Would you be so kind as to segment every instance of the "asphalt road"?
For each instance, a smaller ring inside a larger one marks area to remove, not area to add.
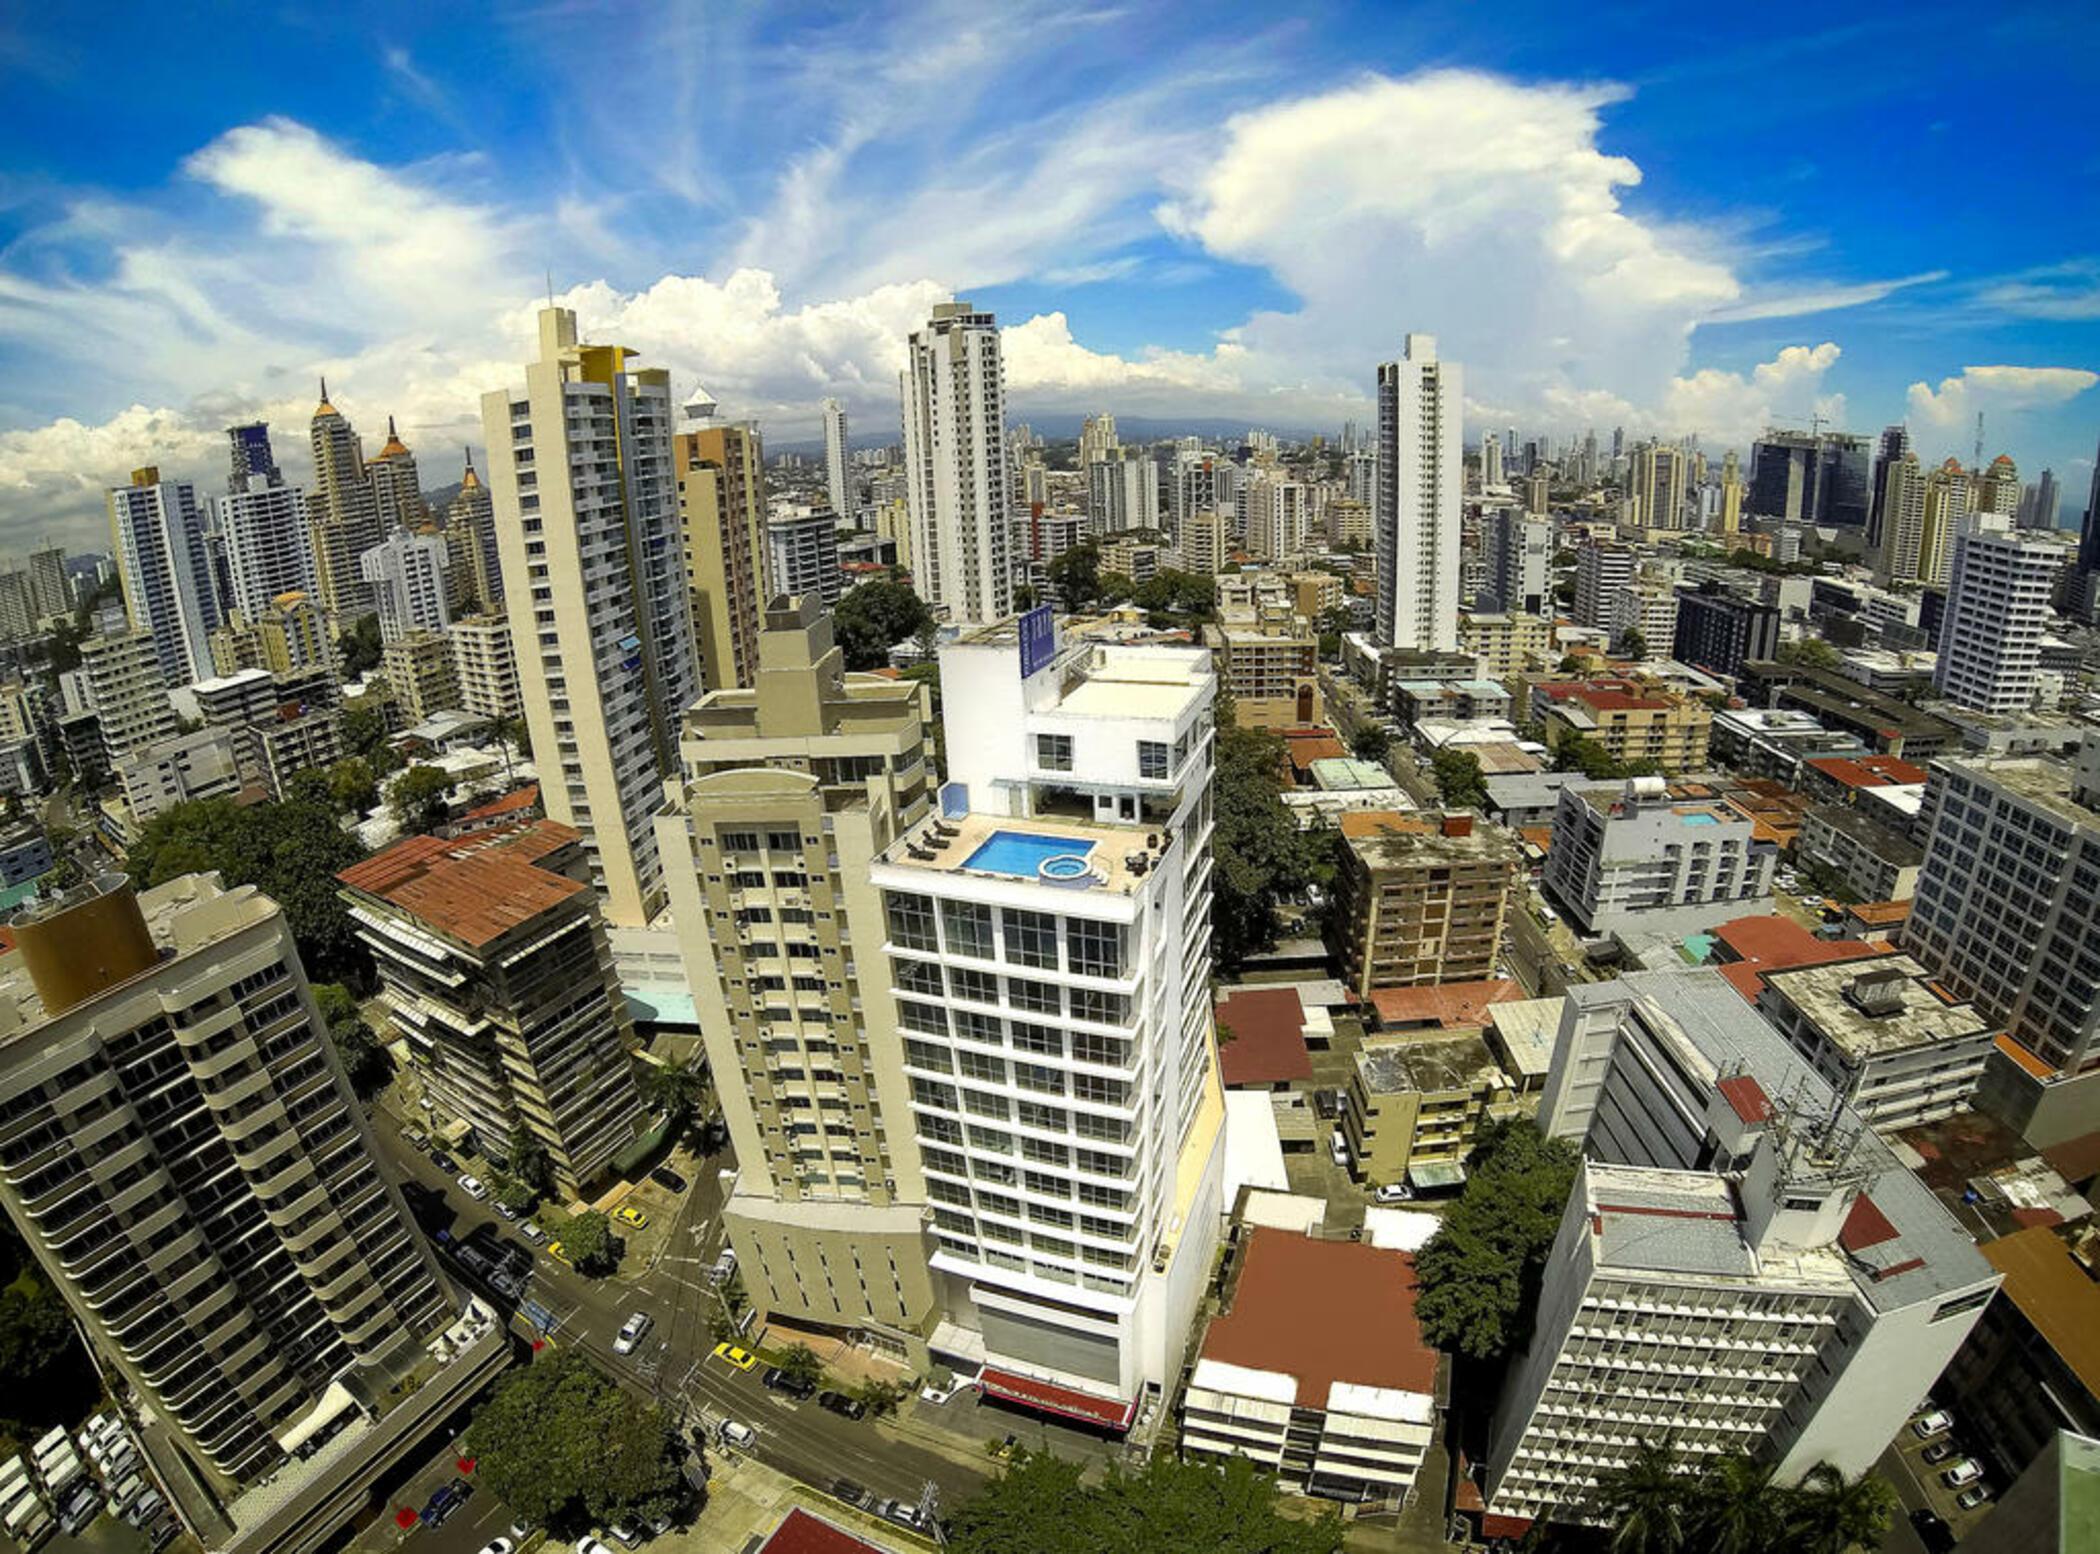
[[[586,1278],[536,1251],[525,1299],[554,1315],[550,1341],[583,1349],[624,1386],[654,1398],[691,1423],[732,1418],[751,1426],[760,1436],[752,1456],[805,1482],[823,1488],[840,1476],[850,1477],[879,1495],[915,1501],[930,1478],[949,1502],[979,1488],[990,1470],[967,1467],[871,1421],[854,1422],[765,1390],[758,1371],[744,1373],[713,1357],[711,1319],[721,1307],[704,1274],[722,1244],[720,1170],[730,1158],[722,1153],[705,1161],[674,1165],[690,1186],[670,1214],[668,1235],[655,1262],[601,1279]],[[428,1230],[446,1229],[457,1239],[491,1231],[504,1243],[525,1244],[487,1205],[474,1202],[426,1156],[402,1139],[395,1119],[382,1109],[372,1117],[383,1161],[399,1181],[424,1188],[419,1216]],[[435,1554],[467,1554],[502,1530],[508,1514],[478,1494],[454,1521],[480,1537],[455,1536],[450,1522],[425,1544]],[[655,1324],[635,1355],[615,1356],[611,1345],[621,1325],[636,1311],[649,1313]],[[412,1484],[426,1494],[448,1475],[435,1466]],[[652,1185],[648,1212],[662,1214],[668,1194]]]

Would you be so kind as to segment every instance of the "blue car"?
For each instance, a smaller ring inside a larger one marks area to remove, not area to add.
[[[436,1490],[420,1514],[424,1525],[438,1527],[465,1502],[472,1492],[472,1486],[463,1479],[455,1479]]]

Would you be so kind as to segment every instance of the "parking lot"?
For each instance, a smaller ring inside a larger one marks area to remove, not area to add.
[[[1992,1497],[2001,1486],[1994,1485],[1982,1454],[1964,1438],[1962,1421],[1955,1416],[1951,1428],[1921,1439],[1914,1428],[1916,1420],[1906,1424],[1883,1460],[1885,1472],[1891,1464],[1895,1470],[1890,1473],[1908,1512],[1925,1508],[1944,1520],[1957,1538],[1964,1537],[1990,1510],[1994,1499],[1987,1499],[1973,1508],[1964,1508],[1956,1502],[1963,1490],[1948,1486],[1942,1476],[1961,1462],[1973,1458],[1984,1471],[1968,1488],[1982,1487]]]

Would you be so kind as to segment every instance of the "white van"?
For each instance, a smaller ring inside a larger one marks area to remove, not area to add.
[[[744,1451],[752,1450],[756,1446],[757,1432],[749,1426],[734,1420],[725,1420],[719,1426],[718,1437],[724,1446]]]

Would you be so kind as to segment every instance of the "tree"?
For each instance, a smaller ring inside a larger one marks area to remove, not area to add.
[[[690,1113],[708,1089],[704,1058],[696,1052],[680,1061],[660,1063],[643,1060],[638,1066],[638,1087],[646,1103],[656,1110],[677,1115]]]
[[[1584,654],[1570,653],[1560,658],[1555,671],[1562,674],[1579,674],[1586,671],[1589,661]]]
[[[383,657],[383,644],[378,617],[375,613],[358,617],[337,639],[341,655],[341,673],[345,680],[360,678],[379,666]]]
[[[1274,943],[1279,929],[1278,907],[1317,882],[1329,838],[1314,838],[1302,832],[1281,799],[1282,740],[1259,730],[1240,727],[1232,721],[1229,701],[1220,701],[1216,739],[1213,921],[1219,962],[1228,967]]]
[[[1012,589],[1011,606],[1017,612],[1026,611],[1033,608],[1041,602],[1036,589],[1030,584],[1018,584]]]
[[[371,760],[384,748],[388,731],[385,717],[379,706],[367,697],[346,703],[342,717],[342,729],[346,747],[355,755]]]
[[[1779,1541],[1782,1501],[1772,1485],[1773,1469],[1743,1451],[1710,1459],[1700,1473],[1694,1493],[1693,1528],[1706,1554],[1761,1554]]]
[[[524,1213],[535,1206],[554,1187],[554,1171],[551,1156],[539,1138],[522,1125],[512,1129],[506,1141],[502,1169],[498,1174],[497,1197],[507,1206]]]
[[[1341,658],[1343,637],[1354,628],[1353,618],[1347,608],[1335,606],[1321,612],[1316,625],[1319,641],[1318,651],[1322,659],[1332,661]]]
[[[1648,655],[1648,644],[1644,634],[1636,628],[1630,628],[1621,634],[1619,649],[1622,655],[1635,659],[1645,659]]]
[[[430,834],[445,824],[449,817],[448,796],[452,786],[452,778],[440,768],[420,764],[411,767],[394,780],[388,791],[388,807],[397,825],[405,832]]]
[[[908,1389],[901,1383],[872,1378],[863,1382],[854,1389],[853,1395],[866,1406],[871,1416],[878,1417],[893,1412],[900,1401],[907,1395]]]
[[[1789,1495],[1783,1515],[1786,1531],[1784,1546],[1810,1554],[1841,1554],[1849,1548],[1878,1549],[1900,1503],[1892,1485],[1866,1471],[1849,1481],[1832,1463],[1819,1462],[1805,1474],[1798,1488]]]
[[[368,987],[371,962],[337,893],[336,874],[365,857],[365,849],[340,827],[328,806],[295,800],[242,807],[225,798],[179,803],[149,821],[126,858],[131,878],[142,887],[151,887],[193,872],[218,871],[227,886],[253,884],[282,907],[310,978]]]
[[[29,1258],[28,1249],[0,1215],[0,1431],[24,1442],[53,1424],[78,1424],[101,1397],[100,1381],[81,1344],[65,1303]]]
[[[394,1074],[393,1061],[364,1016],[361,1007],[350,989],[338,983],[320,983],[312,985],[317,1007],[339,1059],[359,1099],[369,1099],[383,1090]]]
[[[868,670],[886,666],[890,648],[935,624],[925,604],[907,583],[890,581],[864,583],[847,593],[833,612],[834,630],[848,669]]]
[[[1159,1454],[1134,1473],[1113,1464],[1099,1483],[1087,1483],[1082,1465],[1045,1453],[1021,1453],[984,1489],[955,1508],[949,1546],[960,1554],[1090,1554],[1101,1549],[1123,1554],[1183,1554],[1191,1549],[1222,1554],[1334,1554],[1342,1548],[1342,1522],[1331,1507],[1309,1520],[1282,1514],[1274,1481],[1237,1456],[1220,1465]]]
[[[1352,754],[1359,760],[1376,764],[1383,764],[1392,744],[1390,732],[1381,723],[1369,722],[1358,729],[1351,741]]]
[[[1432,773],[1442,802],[1449,807],[1483,808],[1489,799],[1478,755],[1470,751],[1446,747],[1435,751],[1431,758]]]
[[[380,802],[376,775],[369,761],[352,756],[339,761],[328,768],[325,777],[328,796],[338,813],[364,815]]]
[[[781,1351],[776,1358],[777,1367],[789,1377],[814,1383],[824,1375],[823,1362],[807,1344],[798,1342]]]
[[[1620,774],[1619,765],[1602,745],[1585,735],[1566,733],[1554,747],[1554,770],[1559,771],[1579,771],[1585,777],[1597,780],[1609,779]]]
[[[1608,1547],[1616,1554],[1675,1554],[1686,1547],[1687,1519],[1686,1513],[1687,1483],[1679,1473],[1675,1452],[1668,1446],[1645,1441],[1636,1447],[1628,1465],[1599,1473],[1591,1501],[1600,1518],[1613,1528]]]
[[[1417,1259],[1417,1313],[1424,1332],[1434,1344],[1483,1361],[1498,1361],[1527,1340],[1540,1277],[1573,1185],[1579,1153],[1571,1141],[1546,1138],[1530,1119],[1516,1118],[1486,1124],[1478,1132],[1464,1190]]]
[[[612,1384],[580,1350],[558,1349],[507,1375],[468,1427],[463,1446],[477,1461],[477,1477],[519,1518],[568,1535],[614,1520],[645,1521],[672,1513],[679,1499],[679,1464],[675,1433],[662,1411]]]
[[[1066,550],[1052,560],[1047,569],[1049,584],[1068,613],[1080,613],[1093,608],[1101,597],[1100,552],[1092,541],[1083,541]]]
[[[529,725],[522,716],[498,719],[494,731],[497,737],[515,748],[522,759],[531,759],[532,747]]]
[[[591,1210],[568,1217],[556,1238],[562,1242],[565,1253],[578,1272],[590,1275],[610,1273],[617,1264],[623,1248],[619,1238],[614,1235],[609,1217],[600,1211]]]
[[[1782,643],[1777,650],[1776,659],[1782,664],[1829,669],[1838,669],[1843,661],[1839,651],[1829,643],[1817,637],[1805,637],[1792,642]]]

